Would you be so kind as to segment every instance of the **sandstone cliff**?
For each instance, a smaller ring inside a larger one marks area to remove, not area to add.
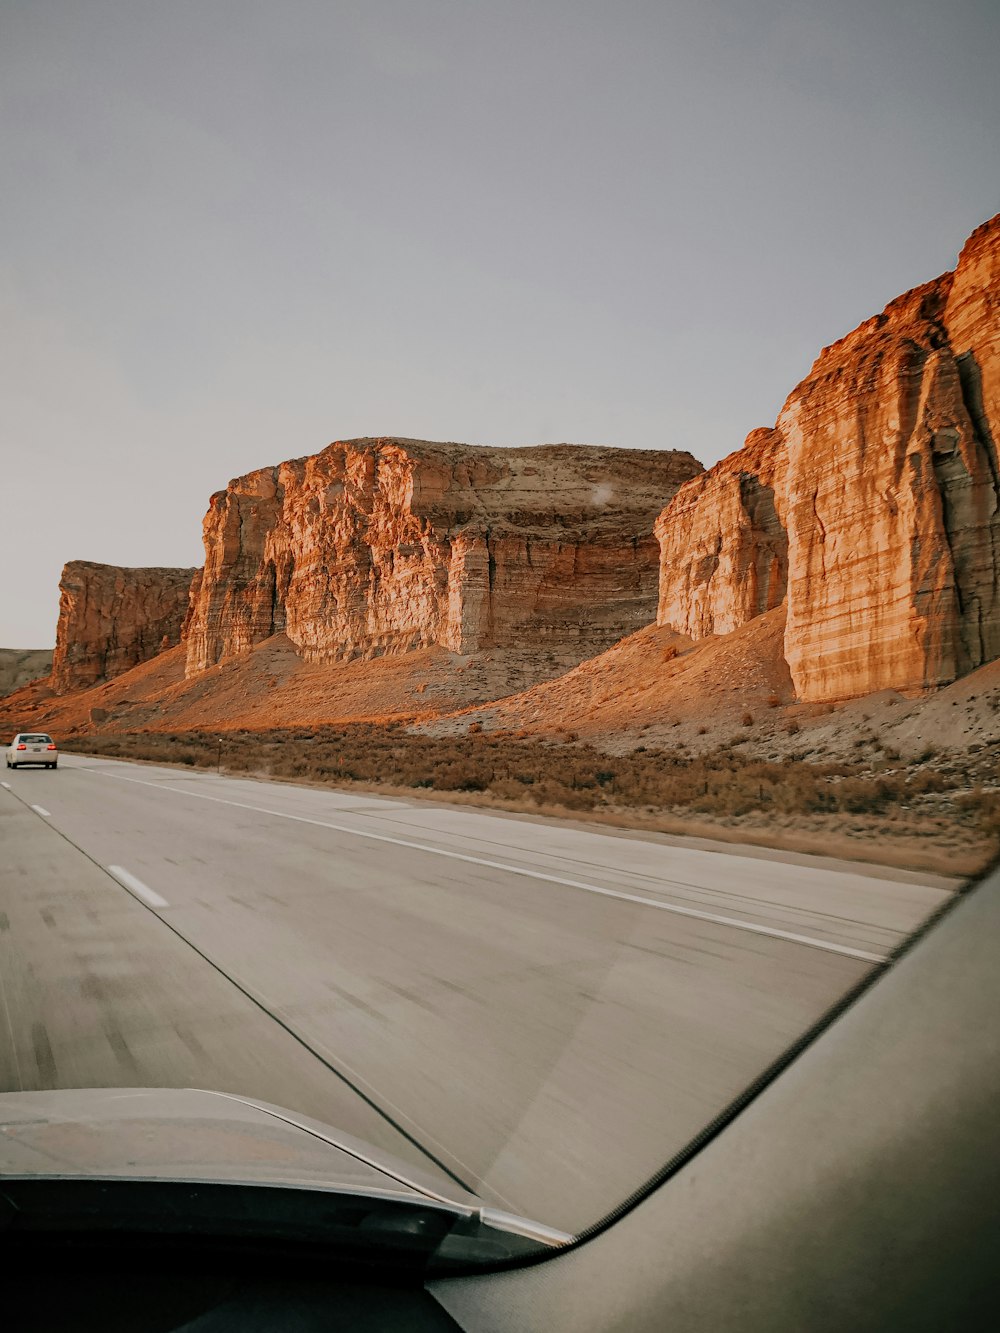
[[[781,604],[785,596],[787,579],[787,538],[776,504],[775,483],[782,461],[781,441],[776,432],[762,428],[748,436],[745,447],[681,488],[672,504],[658,518],[655,529],[661,550],[658,622],[695,639],[727,633]]]
[[[76,560],[64,566],[60,583],[61,594],[56,646],[52,666],[52,686],[59,694],[83,688],[121,673],[180,642],[181,628],[189,607],[189,591],[196,569],[126,568]]]
[[[1000,216],[977,230],[963,250],[956,270],[906,294],[823,352],[788,398],[772,431],[752,433],[745,448],[681,489],[656,523],[662,554],[658,622],[695,637],[735,629],[787,597],[785,652],[797,694],[803,700],[846,698],[886,688],[912,689],[943,684],[1000,655],[1000,491],[996,443],[1000,422]]]
[[[703,469],[690,454],[559,445],[523,449],[479,448],[392,438],[337,442],[314,456],[251,472],[212,497],[204,525],[206,568],[193,593],[185,635],[189,675],[283,631],[307,660],[317,662],[370,657],[437,645],[461,654],[531,642],[588,655],[648,622],[655,613],[658,573],[653,523],[665,497]]]

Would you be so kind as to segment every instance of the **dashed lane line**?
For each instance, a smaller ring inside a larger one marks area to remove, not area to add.
[[[120,883],[138,896],[150,906],[157,909],[165,908],[169,906],[168,902],[143,882],[122,867],[111,865],[106,870]]]

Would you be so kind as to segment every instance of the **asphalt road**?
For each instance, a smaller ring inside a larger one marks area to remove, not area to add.
[[[408,1135],[426,1145],[447,1169],[499,1206],[573,1232],[595,1221],[645,1181],[948,895],[944,882],[819,862],[677,845],[665,838],[583,830],[568,824],[63,754],[58,771],[8,770],[0,796],[0,1090],[96,1086],[193,1086],[243,1093],[298,1110],[429,1166]]]

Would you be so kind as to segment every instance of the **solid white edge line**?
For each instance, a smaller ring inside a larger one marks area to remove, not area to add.
[[[11,790],[11,786],[8,782],[4,781],[0,782],[0,786],[8,790]]]
[[[32,804],[30,808],[40,815],[47,818],[51,818],[51,815],[49,811],[37,804]]]
[[[169,906],[166,900],[125,869],[119,866],[109,865],[107,871],[124,886],[144,900],[149,905],[155,908],[164,908]]]
[[[309,825],[325,828],[361,838],[391,844],[546,882],[553,883],[667,912],[781,940],[872,963],[886,963],[887,956],[739,919],[686,907],[513,865],[378,833],[198,793],[187,792],[175,787],[165,788],[162,784],[127,777],[98,768],[89,768],[90,772],[120,780],[226,805]]]

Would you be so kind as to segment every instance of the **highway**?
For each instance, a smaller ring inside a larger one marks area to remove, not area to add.
[[[807,858],[687,845],[680,840],[433,804],[63,754],[58,771],[7,770],[0,793],[0,1091],[85,1086],[191,1086],[246,1094],[313,1116],[430,1168],[422,1144],[439,1164],[498,1206],[575,1233],[598,1219],[642,1184],[949,895],[947,881]]]

